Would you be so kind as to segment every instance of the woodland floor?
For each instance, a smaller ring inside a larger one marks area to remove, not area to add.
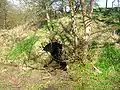
[[[59,69],[53,70],[50,68],[45,69],[41,70],[32,69],[24,67],[21,67],[23,66],[18,64],[22,63],[23,56],[22,58],[15,61],[13,62],[17,64],[19,66],[15,65],[9,63],[13,61],[11,61],[6,59],[6,58],[14,44],[27,37],[32,34],[35,34],[40,37],[39,41],[33,46],[35,46],[32,51],[33,56],[37,56],[36,57],[42,53],[42,46],[42,42],[49,42],[48,38],[49,34],[50,33],[43,29],[36,31],[31,30],[23,29],[24,26],[20,26],[11,30],[3,30],[3,33],[1,30],[0,37],[0,50],[3,52],[0,52],[0,90],[115,90],[120,90],[120,77],[119,79],[120,74],[113,69],[115,68],[110,67],[109,73],[106,75],[106,71],[103,71],[103,74],[99,73],[96,73],[92,66],[87,67],[83,67],[77,64],[72,65],[73,69],[72,71],[71,69],[71,73]],[[36,60],[43,63],[48,57],[45,56],[47,55],[44,55],[39,58],[36,58]],[[103,37],[101,35],[100,39],[101,41],[101,36],[103,40],[103,41],[108,40],[106,36],[110,37],[109,36],[109,32],[104,35],[102,33]],[[109,30],[110,28],[110,31],[112,27],[106,27],[106,25],[103,25],[101,29],[99,30],[105,30],[103,29]],[[76,89],[72,86],[75,83],[78,88]],[[29,65],[33,64],[33,62],[28,62]],[[37,63],[34,62],[35,66],[38,66]],[[94,27],[97,31],[99,26],[98,27]],[[65,17],[65,20],[63,18],[62,21],[63,21],[67,20],[66,19]],[[61,28],[59,28],[55,30],[61,30]],[[86,89],[81,89],[81,87],[84,88]],[[98,25],[101,25],[104,23],[102,23]],[[97,68],[99,69],[98,65]],[[72,77],[72,79],[71,80],[71,75]],[[93,25],[96,26],[98,26],[97,25]],[[40,68],[42,66],[41,64]],[[72,80],[73,79],[74,76],[74,80]],[[7,63],[9,64],[4,64]],[[76,69],[76,73],[75,71]]]
[[[0,90],[58,90],[58,87],[61,90],[73,90],[71,86],[69,86],[69,82],[70,83],[72,82],[69,76],[66,71],[64,71],[57,69],[53,71],[43,70],[25,70],[21,69],[21,67],[9,65],[5,65],[1,64],[0,67]],[[46,88],[47,88],[49,89],[44,89]],[[41,89],[42,87],[43,89]]]

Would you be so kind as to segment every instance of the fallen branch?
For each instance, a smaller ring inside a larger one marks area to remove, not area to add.
[[[96,67],[92,64],[93,68],[97,71],[96,72],[100,73],[104,73],[101,71]]]

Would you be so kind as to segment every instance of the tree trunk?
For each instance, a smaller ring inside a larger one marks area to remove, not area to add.
[[[2,2],[4,3],[3,11],[4,13],[4,23],[3,28],[6,29],[7,27],[6,28],[7,18],[7,1]]]
[[[71,11],[71,16],[72,26],[72,30],[74,37],[74,45],[73,43],[74,46],[75,51],[78,44],[78,39],[77,32],[77,28],[76,24],[75,15],[74,4],[74,0],[69,0],[69,4]]]
[[[43,9],[45,10],[45,14],[47,22],[48,23],[50,23],[50,19],[48,7],[50,6],[46,5],[49,3],[47,2],[44,0],[43,0],[42,4],[43,2]],[[41,6],[41,2],[39,2],[40,4]]]
[[[120,2],[119,4],[120,1],[118,0],[118,13],[119,11],[119,6]]]
[[[87,16],[83,16],[84,26],[84,38],[85,42],[84,49],[84,56],[83,60],[86,61],[87,61],[88,50],[88,46],[90,42],[89,43],[90,39],[90,36],[92,28],[91,27],[91,21]]]
[[[4,13],[4,29],[8,28],[6,27],[7,19],[7,10],[5,8]]]
[[[107,6],[108,0],[106,0],[106,9],[107,11]]]
[[[113,3],[115,2],[112,2],[112,10],[113,8]]]
[[[90,39],[91,29],[92,31],[91,25],[92,21],[91,23],[91,18],[93,10],[94,0],[90,0],[90,9],[88,13],[87,10],[87,5],[85,1],[86,0],[80,0],[82,8],[82,12],[84,25],[84,38],[85,42],[84,49],[84,55],[83,60],[86,61],[87,59],[88,51],[88,47]]]

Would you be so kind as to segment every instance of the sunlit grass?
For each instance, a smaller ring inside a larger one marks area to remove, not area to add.
[[[71,69],[70,74],[74,81],[74,82],[73,86],[75,90],[119,90],[119,88],[120,82],[119,84],[120,76],[120,49],[113,45],[109,45],[109,44],[107,45],[101,49],[100,57],[97,59],[100,59],[96,62],[95,66],[103,73],[99,73],[94,70],[91,64],[86,64],[88,65],[83,66],[79,64],[75,64],[71,65]]]

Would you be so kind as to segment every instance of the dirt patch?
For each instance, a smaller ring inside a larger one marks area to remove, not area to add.
[[[0,88],[4,90],[26,90],[31,88],[31,90],[35,90],[35,88],[42,88],[41,85],[43,85],[43,88],[46,86],[46,88],[48,87],[49,89],[42,89],[43,90],[56,90],[58,89],[53,89],[61,86],[57,86],[64,82],[65,85],[69,85],[67,84],[70,80],[68,73],[64,71],[60,70],[49,71],[47,70],[22,70],[22,68],[18,66],[16,68],[15,66],[1,65],[0,68]],[[55,88],[51,89],[53,87],[50,85],[54,85],[54,87]],[[63,89],[61,90],[65,90],[67,89]],[[63,87],[66,88],[66,87],[67,86]]]

